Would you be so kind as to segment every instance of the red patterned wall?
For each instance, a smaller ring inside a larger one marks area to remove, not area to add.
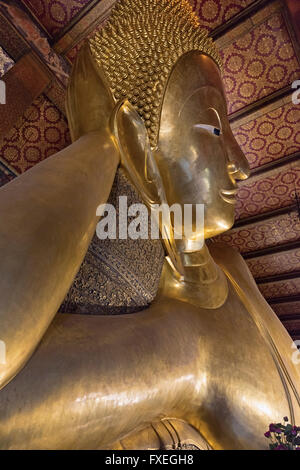
[[[255,278],[260,278],[273,275],[292,272],[295,271],[300,270],[300,249],[295,249],[287,252],[282,252],[259,257],[247,260],[248,265],[250,270]]]
[[[22,0],[25,5],[31,10],[51,35],[55,36],[62,28],[68,24],[75,15],[79,13],[82,7],[89,3],[90,0]],[[199,17],[202,26],[207,29],[211,30],[222,24],[240,12],[249,5],[255,1],[253,0],[188,0]]]
[[[58,34],[62,28],[66,26],[76,14],[78,14],[83,7],[91,1],[89,0],[22,0],[25,5],[31,10],[50,35],[54,36]]]
[[[246,7],[251,4],[255,0],[189,0],[192,7],[199,17],[201,24],[205,28],[210,31],[214,29],[218,26],[224,23],[230,19],[241,11]]]
[[[222,241],[238,248],[241,253],[245,253],[294,241],[300,240],[300,220],[296,212],[292,212],[291,214],[284,215],[240,228],[233,229],[230,231],[217,237],[216,240]]]
[[[259,288],[264,297],[269,299],[272,298],[291,296],[300,294],[300,278],[293,279],[282,281],[272,282],[274,283],[259,284]]]
[[[276,13],[262,24],[258,26],[248,33],[242,36],[221,51],[224,63],[224,81],[229,107],[230,114],[259,99],[285,86],[290,84],[300,76],[300,67],[293,48],[285,23],[281,13]]]
[[[300,168],[299,164],[293,164],[278,170],[273,170],[269,172],[252,178],[240,184],[237,198],[236,211],[236,218],[243,218],[270,211],[293,204],[295,201],[295,188],[300,193]]]
[[[285,302],[287,303],[272,304],[272,307],[275,312],[278,316],[284,317],[285,315],[300,314],[300,302]],[[291,330],[292,329],[292,325],[291,324],[289,325],[285,324],[286,327]],[[299,324],[299,320],[298,319],[297,324]]]
[[[4,161],[8,163],[11,167],[19,173],[21,173],[32,167],[36,164],[70,144],[70,137],[68,127],[66,120],[60,111],[42,94],[27,110],[19,123],[11,129],[9,133],[4,139],[0,148],[0,154]]]
[[[233,132],[238,142],[245,154],[250,164],[251,168],[255,168],[264,164],[271,162],[300,150],[300,107],[290,103],[280,107],[273,111],[268,113],[237,128]]]

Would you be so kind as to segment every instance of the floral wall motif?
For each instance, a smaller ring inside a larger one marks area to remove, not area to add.
[[[14,63],[14,62],[0,46],[0,78],[11,68],[13,67]]]
[[[70,144],[70,136],[66,120],[60,111],[42,94],[27,110],[19,123],[12,128],[1,144],[0,151],[1,158],[20,174],[36,164]]]
[[[270,112],[237,128],[233,132],[238,142],[246,156],[250,164],[251,168],[255,168],[283,157],[291,154],[300,150],[300,107],[289,103]]]
[[[227,21],[240,12],[255,0],[189,0],[192,7],[199,17],[202,26],[210,31],[214,29]]]
[[[291,296],[300,294],[300,278],[291,279],[282,281],[271,282],[271,283],[259,284],[259,288],[264,297],[269,299],[272,298]]]
[[[238,39],[221,51],[224,64],[224,83],[229,106],[229,112],[230,114],[287,85],[289,85],[300,76],[300,67],[282,15],[281,13],[276,13],[266,21]]]
[[[300,240],[300,220],[296,211],[291,213],[257,223],[249,225],[239,228],[233,229],[215,238],[216,241],[222,241],[238,248],[241,253],[245,253],[294,241]]]
[[[295,249],[287,252],[281,252],[247,260],[247,263],[250,270],[255,278],[262,278],[268,276],[296,271],[300,269],[300,249]]]
[[[48,32],[53,37],[59,33],[80,11],[84,6],[88,4],[91,0],[22,0],[25,5],[31,10]]]
[[[278,170],[273,170],[269,172],[252,178],[240,184],[238,192],[236,208],[236,219],[243,218],[270,211],[282,207],[289,206],[295,202],[295,190],[300,191],[300,168],[299,164],[294,164]]]

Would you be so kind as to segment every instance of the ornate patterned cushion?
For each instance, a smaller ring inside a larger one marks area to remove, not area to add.
[[[66,298],[60,309],[61,313],[92,314],[96,315],[111,314],[122,314],[135,312],[147,307],[155,298],[160,278],[164,257],[164,251],[160,240],[131,240],[100,240],[95,234],[86,256]],[[122,169],[118,169],[110,197],[108,202],[117,208],[117,235],[118,233],[118,196],[127,196],[129,205],[142,202],[140,197],[133,185],[129,182]]]

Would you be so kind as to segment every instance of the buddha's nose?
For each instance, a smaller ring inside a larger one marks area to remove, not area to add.
[[[248,167],[244,166],[241,166],[239,161],[230,161],[227,165],[227,170],[229,174],[230,178],[234,180],[234,182],[240,180],[244,180],[248,178],[250,174],[250,169],[248,164]]]
[[[250,175],[250,168],[249,163],[242,150],[232,134],[231,138],[227,144],[227,151],[228,157],[227,170],[231,179],[235,181],[239,180],[243,180],[247,179]]]

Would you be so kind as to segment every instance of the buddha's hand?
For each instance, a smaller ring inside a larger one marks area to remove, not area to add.
[[[66,106],[68,119],[71,135],[73,141],[90,132],[99,131],[106,137],[110,134],[109,121],[114,107],[114,103],[112,95],[105,83],[105,79],[102,72],[93,59],[90,49],[89,44],[86,42],[79,52],[75,61],[69,83],[67,94]]]

